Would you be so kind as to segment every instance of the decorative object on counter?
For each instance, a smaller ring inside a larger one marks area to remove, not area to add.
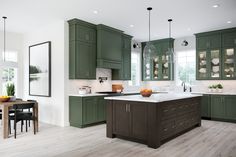
[[[109,78],[105,77],[100,77],[98,78],[100,83],[103,83],[105,79],[106,80]]]
[[[10,100],[10,97],[8,96],[0,96],[0,102],[6,102]]]
[[[122,92],[124,88],[123,88],[122,84],[112,84],[112,91],[114,92],[121,93]]]
[[[51,95],[51,43],[52,42],[48,41],[46,42],[45,42],[29,46],[29,95],[36,96],[50,97]]]
[[[222,93],[223,91],[223,86],[220,84],[216,84],[208,86],[208,90],[209,92],[218,93]]]
[[[151,43],[150,38],[150,13],[152,9],[153,8],[149,7],[147,9],[149,12],[149,40],[147,44],[145,45],[143,54],[143,58],[145,62],[146,63],[150,62],[150,60],[158,57],[157,55],[157,51],[154,45]]]
[[[152,89],[142,89],[141,88],[140,93],[143,97],[150,97],[152,94]]]
[[[6,88],[7,94],[10,98],[9,102],[10,101],[15,101],[16,100],[15,91],[15,87],[14,83],[7,83]]]
[[[78,93],[82,95],[86,94],[90,94],[91,92],[91,87],[87,86],[83,86],[79,88]]]

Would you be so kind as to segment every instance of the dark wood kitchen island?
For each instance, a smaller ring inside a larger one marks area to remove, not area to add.
[[[200,103],[201,95],[185,94],[169,94],[153,94],[150,98],[145,98],[140,95],[126,96],[110,97],[104,98],[108,100],[107,107],[107,137],[112,138],[118,137],[124,139],[138,142],[146,144],[152,148],[158,148],[161,144],[178,136],[196,127],[201,126],[201,122]]]

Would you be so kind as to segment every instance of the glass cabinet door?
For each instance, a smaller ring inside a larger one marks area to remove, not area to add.
[[[166,56],[165,54],[161,56],[161,67],[162,79],[165,80],[165,79],[169,79],[169,65],[167,55]]]
[[[158,78],[160,77],[159,73],[160,69],[159,71],[160,67],[159,68],[160,61],[158,56],[157,58],[153,59],[153,69],[152,67],[153,71],[152,69],[153,74],[154,75],[152,75],[154,80],[160,79]]]
[[[223,50],[223,78],[227,79],[231,79],[236,78],[235,69],[236,65],[235,61],[236,63],[235,57],[236,59],[235,50],[234,48],[227,48]]]
[[[197,61],[198,59],[197,63],[198,65],[197,68],[198,66],[197,73],[198,73],[197,78],[200,79],[207,79],[208,75],[207,72],[207,51],[203,50],[205,51],[199,51],[197,54]]]
[[[143,68],[143,80],[150,80],[151,78],[151,66],[150,61],[144,61]]]
[[[221,60],[219,59],[221,59],[220,54],[220,50],[210,50],[210,79],[220,79],[221,77],[221,63],[220,65]]]

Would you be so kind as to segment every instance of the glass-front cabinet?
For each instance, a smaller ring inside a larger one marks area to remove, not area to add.
[[[206,79],[208,77],[207,64],[207,51],[203,50],[204,51],[198,51],[197,56],[197,75],[198,73],[197,77],[200,79]]]
[[[226,79],[234,79],[236,78],[236,74],[235,70],[236,66],[236,59],[235,48],[224,48],[223,51],[223,72],[222,72],[223,74],[223,78]]]
[[[219,49],[214,49],[216,50],[211,50],[210,53],[210,78],[213,79],[220,79],[221,77],[221,54]]]

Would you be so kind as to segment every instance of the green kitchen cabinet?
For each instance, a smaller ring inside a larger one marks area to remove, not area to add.
[[[96,56],[97,52],[96,45],[96,26],[90,23],[81,20],[75,19],[73,19],[68,21],[69,25],[69,79],[96,79]]]
[[[226,119],[226,104],[224,102],[224,96],[218,95],[212,95],[211,98],[211,118],[224,119]]]
[[[117,69],[121,69],[122,67],[122,37],[123,31],[118,30],[114,28],[106,26],[102,24],[98,24],[100,25],[97,25],[97,67],[100,68]]]
[[[105,101],[103,96],[90,96],[86,97],[70,96],[69,99],[69,117],[70,125],[73,126],[82,128],[83,127],[105,121],[106,113],[105,109],[106,101]]]
[[[124,34],[123,33],[122,40],[123,45],[122,48],[122,59],[123,57],[121,64],[122,62],[122,66],[121,69],[112,69],[112,80],[131,80],[131,42],[132,36]]]
[[[236,120],[236,96],[228,95],[229,96],[224,96],[224,102],[226,106],[226,115],[227,119],[232,120]]]
[[[173,80],[174,68],[174,64],[168,63],[168,59],[167,52],[170,47],[173,48],[174,39],[170,38],[172,39],[166,38],[168,39],[164,39],[151,41],[153,45],[154,45],[157,51],[157,58],[152,59],[149,61],[146,62],[146,64],[143,58],[142,59],[142,74],[143,78],[142,79],[147,81],[164,80]],[[147,42],[145,42],[143,43],[142,44],[142,45],[143,50]]]
[[[223,52],[222,55],[222,79],[227,80],[235,80],[236,78],[236,47],[224,47],[222,51]]]
[[[222,32],[222,47],[236,47],[236,28],[231,28],[233,29],[227,29]]]
[[[214,80],[221,79],[221,33],[217,31],[218,32],[202,33],[196,34],[196,76],[197,80]]]
[[[211,116],[211,96],[209,95],[203,95],[201,98],[201,117],[204,118],[210,118]]]

